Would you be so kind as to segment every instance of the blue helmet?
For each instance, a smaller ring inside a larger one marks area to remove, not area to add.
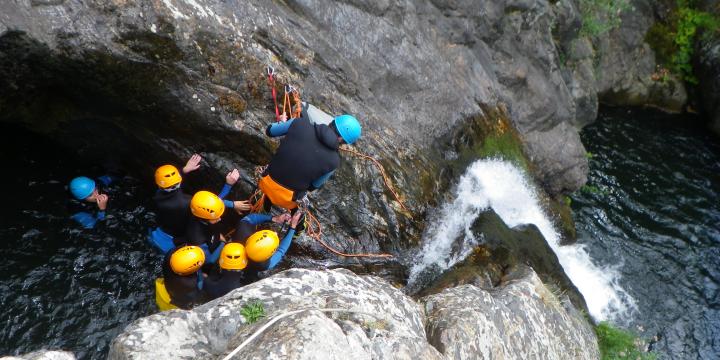
[[[357,119],[353,116],[349,115],[341,115],[334,118],[335,125],[339,134],[347,144],[353,144],[360,138],[361,134],[361,126]]]
[[[73,179],[70,183],[70,190],[72,194],[76,199],[81,200],[86,198],[92,194],[96,186],[95,181],[87,177],[81,176]]]

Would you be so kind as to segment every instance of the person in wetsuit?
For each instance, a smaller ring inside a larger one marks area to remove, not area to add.
[[[328,124],[324,124],[313,121],[306,107],[301,113],[301,117],[271,124],[266,128],[266,135],[272,137],[284,136],[277,150],[257,185],[264,194],[265,210],[269,211],[271,204],[289,210],[295,210],[298,206],[297,202],[302,199],[308,191],[313,191],[321,187],[332,175],[340,164],[339,145],[344,144],[353,144],[361,137],[361,126],[357,119],[350,115],[341,115],[336,117]],[[287,115],[283,114],[280,120],[285,120]]]
[[[197,191],[190,200],[190,209],[193,216],[189,220],[185,231],[183,235],[173,239],[175,246],[192,245],[200,247],[205,253],[205,262],[211,264],[216,262],[220,254],[222,247],[220,246],[224,240],[220,223],[221,219],[226,207],[222,199],[210,192],[206,191]]]
[[[250,214],[242,219],[233,239],[232,242],[244,242],[246,254],[249,260],[248,266],[245,270],[245,277],[248,284],[258,280],[260,272],[274,269],[282,260],[290,246],[297,229],[301,223],[303,216],[302,210],[298,210],[292,216],[288,213],[273,217],[263,214]],[[289,228],[281,241],[279,237],[275,231],[269,230],[257,230],[260,226],[271,221],[277,223],[289,222]],[[256,232],[251,232],[249,236],[245,236],[253,226]]]
[[[181,187],[182,181],[182,176],[176,167],[172,165],[163,165],[155,171],[155,180],[159,189],[153,197],[153,201],[156,209],[158,227],[151,232],[149,238],[150,243],[156,247],[164,254],[175,246],[173,239],[185,234],[188,222],[191,217],[190,204],[191,197],[182,191]],[[226,181],[219,195],[222,200],[228,195],[232,187],[239,180],[239,173],[236,168],[226,175]],[[199,154],[194,154],[182,170],[182,174],[187,174],[198,169],[202,159]],[[225,206],[234,208],[237,212],[250,210],[249,201],[236,201],[224,200]]]
[[[105,175],[98,178],[97,181],[84,176],[77,177],[71,180],[69,187],[71,193],[75,199],[79,201],[77,204],[78,210],[70,217],[86,229],[93,229],[97,223],[105,219],[107,205],[109,198],[107,194],[103,194],[99,188],[98,183],[108,187],[113,181],[113,177]],[[94,210],[88,208],[90,204],[94,204],[97,208],[97,211],[93,216],[92,211]]]
[[[214,272],[211,272],[205,280],[203,288],[209,300],[215,299],[222,296],[235,289],[243,286],[248,283],[245,272],[242,270],[247,267],[248,261],[243,244],[231,242],[224,245],[219,258],[217,266]]]
[[[195,305],[203,302],[204,298],[203,290],[203,284],[204,278],[201,268],[205,261],[205,254],[203,250],[196,246],[183,246],[171,250],[167,254],[163,262],[163,268],[164,286],[170,296],[170,303],[182,309],[189,309]]]

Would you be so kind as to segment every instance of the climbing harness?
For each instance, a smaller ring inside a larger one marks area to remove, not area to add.
[[[304,312],[309,311],[329,312],[342,313],[359,314],[373,317],[383,321],[387,321],[386,319],[382,318],[376,313],[371,313],[359,310],[338,308],[308,308],[285,312],[273,318],[255,332],[239,345],[231,352],[222,359],[225,360],[230,360],[241,350],[271,326],[280,320],[284,318]],[[395,322],[391,320],[390,322]]]

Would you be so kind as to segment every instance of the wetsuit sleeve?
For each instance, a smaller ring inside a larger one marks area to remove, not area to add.
[[[234,209],[234,205],[233,201],[227,200],[223,200],[223,202],[226,208]]]
[[[88,229],[93,229],[97,222],[105,219],[105,211],[98,211],[96,215],[94,216],[89,213],[85,212],[79,212],[71,216],[71,218],[80,224],[83,228]]]
[[[232,187],[233,186],[226,183],[223,186],[223,187],[218,195],[218,196],[220,199],[224,199],[230,192]]]
[[[224,247],[225,243],[223,243],[219,245],[221,246],[217,246],[214,251],[211,252],[209,248],[208,244],[204,244],[200,245],[201,249],[204,251],[205,255],[205,263],[216,263],[220,256],[221,252]]]
[[[108,186],[113,183],[115,179],[112,176],[108,175],[104,175],[97,178],[97,180],[98,180],[106,186]]]
[[[312,181],[311,186],[309,189],[311,191],[318,189],[323,186],[326,181],[334,174],[335,170],[332,170],[324,175]]]
[[[245,216],[242,220],[243,221],[247,222],[253,225],[258,225],[263,223],[272,221],[272,217],[269,214],[253,213]]]
[[[266,131],[266,136],[273,137],[284,136],[288,131],[295,119],[290,119],[284,122],[276,122],[271,124],[267,126]]]
[[[281,261],[288,249],[292,242],[293,237],[295,233],[295,229],[290,228],[273,255],[266,263],[267,269],[268,271],[276,267]]]

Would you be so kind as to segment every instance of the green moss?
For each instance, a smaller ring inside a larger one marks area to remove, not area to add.
[[[698,80],[694,72],[692,62],[696,45],[701,38],[700,34],[707,36],[717,33],[720,28],[720,17],[698,9],[694,1],[686,0],[676,0],[674,9],[667,18],[654,24],[646,34],[645,39],[655,52],[657,62],[669,69],[676,75],[690,84],[697,84]]]
[[[506,132],[501,134],[491,134],[484,139],[476,152],[477,155],[483,158],[500,158],[506,161],[512,162],[516,165],[523,168],[527,172],[529,169],[529,164],[524,154],[523,153],[519,139],[510,132]]]
[[[582,18],[582,27],[580,33],[584,36],[589,36],[596,37],[606,33],[620,26],[621,22],[620,13],[631,8],[629,0],[580,0],[579,5]]]
[[[598,341],[601,354],[603,360],[632,359],[653,360],[657,358],[656,354],[644,351],[640,348],[644,346],[644,342],[638,338],[635,334],[612,326],[606,322],[602,322],[595,327],[595,331],[598,337]]]

